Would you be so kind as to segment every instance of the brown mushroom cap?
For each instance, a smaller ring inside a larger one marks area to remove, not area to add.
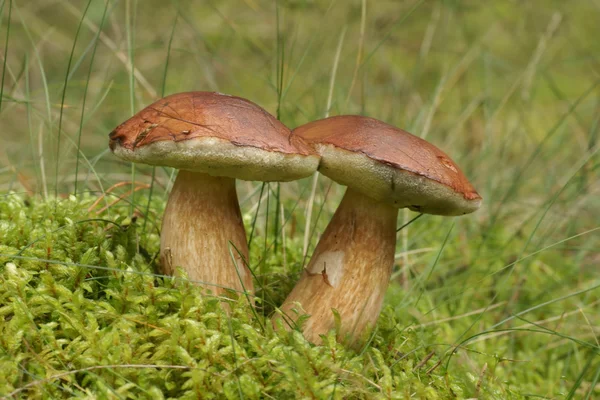
[[[372,118],[360,116],[337,116],[302,125],[293,131],[293,136],[298,136],[314,146],[321,156],[320,171],[335,181],[352,188],[375,200],[390,203],[400,208],[407,207],[417,212],[442,215],[460,215],[472,212],[480,207],[481,198],[459,168],[446,154],[430,143],[407,132]]]
[[[310,175],[316,170],[320,157],[300,138],[293,136],[288,128],[259,106],[243,98],[210,92],[186,92],[168,96],[145,108],[111,132],[109,146],[118,157],[131,161],[154,165],[168,166],[218,176],[225,176],[238,179],[270,181],[285,181],[297,179]]]

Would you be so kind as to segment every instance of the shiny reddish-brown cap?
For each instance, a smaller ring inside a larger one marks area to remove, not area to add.
[[[472,212],[479,208],[482,199],[457,165],[442,151],[430,143],[407,132],[372,118],[348,115],[332,117],[302,125],[293,131],[293,135],[300,137],[314,146],[321,156],[320,172],[338,182],[359,191],[376,200],[391,203],[401,208],[406,207],[418,212],[443,215],[460,215]]]
[[[130,161],[170,167],[247,180],[283,181],[297,179],[312,174],[317,168],[319,157],[301,138],[292,136],[289,129],[261,107],[243,98],[211,92],[186,92],[168,96],[148,106],[113,130],[109,136],[109,148],[119,157]]]

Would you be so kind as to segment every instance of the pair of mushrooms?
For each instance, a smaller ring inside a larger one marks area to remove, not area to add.
[[[199,281],[218,295],[226,289],[253,293],[252,275],[248,267],[248,247],[235,188],[235,179],[267,181],[289,181],[309,176],[317,170],[348,188],[341,203],[321,238],[309,263],[298,283],[280,308],[289,327],[298,318],[297,307],[310,316],[303,327],[304,337],[315,343],[320,343],[320,336],[336,326],[332,309],[337,310],[341,318],[340,336],[357,338],[376,323],[393,267],[398,209],[406,207],[418,212],[442,215],[463,215],[474,211],[480,206],[481,198],[457,166],[445,153],[426,141],[375,119],[358,116],[338,116],[309,123],[291,131],[261,107],[243,98],[208,92],[190,92],[168,96],[147,107],[111,132],[109,146],[116,156],[130,161],[178,168],[179,172],[170,195],[163,219],[160,256],[163,273],[172,274],[175,266],[182,266],[192,280]]]

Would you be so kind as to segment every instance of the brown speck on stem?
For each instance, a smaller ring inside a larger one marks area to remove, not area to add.
[[[328,286],[333,287],[329,280],[327,273],[326,267],[326,263],[324,263],[324,267],[322,271],[321,270],[321,274],[323,278],[323,280]]]

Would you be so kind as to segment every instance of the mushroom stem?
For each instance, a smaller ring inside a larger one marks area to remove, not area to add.
[[[303,327],[304,336],[310,341],[317,344],[321,342],[320,335],[324,334],[335,327],[334,315],[330,309],[336,309],[342,319],[338,337],[352,342],[361,337],[368,328],[374,326],[380,313],[385,292],[389,282],[393,264],[396,239],[397,208],[374,200],[348,188],[338,208],[320,240],[310,262],[298,282],[281,307],[287,317],[296,320],[297,314],[291,310],[297,307],[293,302],[298,302],[302,307],[301,311],[311,315]]]
[[[217,295],[222,293],[226,288],[253,293],[252,276],[247,266],[248,252],[246,237],[236,192],[234,179],[226,177],[215,177],[202,173],[180,170],[169,197],[163,220],[161,236],[161,261],[162,269],[165,274],[173,274],[175,267],[182,267],[187,273],[190,280],[202,281],[202,286],[210,290]]]

